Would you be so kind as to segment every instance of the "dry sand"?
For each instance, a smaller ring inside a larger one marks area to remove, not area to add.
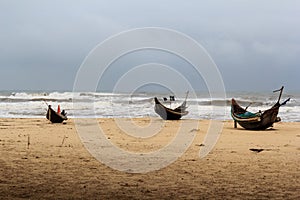
[[[196,133],[196,137],[184,155],[170,165],[160,170],[139,174],[127,173],[115,170],[99,162],[90,155],[79,138],[73,120],[68,120],[66,124],[51,124],[45,119],[0,119],[0,199],[154,199],[300,199],[300,123],[276,123],[273,129],[265,131],[249,131],[239,128],[234,130],[232,121],[225,123],[222,133],[213,151],[201,160],[198,155],[199,151],[208,127],[209,121],[205,120],[199,120],[199,129],[192,127],[190,131]],[[128,136],[120,131],[112,119],[98,119],[99,122],[110,140],[121,148],[136,152],[153,151],[161,148],[172,139],[174,133],[178,127],[179,121],[167,121],[159,135],[146,139],[138,139]],[[145,118],[133,120],[138,124],[146,126],[150,119]],[[258,153],[248,149],[264,149]],[[154,118],[152,123],[158,123],[162,120]]]

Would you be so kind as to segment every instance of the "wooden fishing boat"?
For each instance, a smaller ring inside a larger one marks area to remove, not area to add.
[[[283,85],[282,88],[278,90],[274,91],[275,92],[281,91],[278,100],[275,105],[274,105],[269,109],[264,111],[260,111],[256,113],[254,113],[247,111],[248,106],[245,109],[240,106],[239,105],[235,100],[236,99],[232,99],[231,111],[231,115],[234,121],[234,127],[237,128],[237,123],[244,128],[250,130],[264,130],[268,128],[273,126],[274,123],[281,121],[282,120],[278,117],[277,117],[279,110],[280,106],[285,105],[290,99],[289,97],[287,100],[280,104],[280,101],[283,90]]]
[[[59,113],[55,111],[51,108],[51,105],[48,105],[48,110],[46,116],[46,118],[52,122],[53,123],[61,123],[65,120],[67,120],[67,117],[65,112],[64,111],[63,109],[62,113]]]
[[[183,116],[187,115],[188,113],[188,111],[186,111],[186,100],[178,107],[174,109],[169,108],[165,107],[156,97],[154,98],[155,102],[155,111],[159,116],[165,120],[178,120]]]

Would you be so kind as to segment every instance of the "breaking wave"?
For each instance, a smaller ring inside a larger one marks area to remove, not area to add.
[[[131,95],[127,94],[92,92],[82,92],[78,93],[70,92],[0,92],[0,118],[29,118],[44,117],[46,113],[47,104],[51,104],[54,108],[59,105],[68,112],[69,117],[100,118],[114,117],[118,118],[125,117],[142,117],[149,116],[153,117],[157,116],[153,109],[154,105],[153,97],[156,96],[163,102],[164,95],[160,94],[150,94],[144,93]],[[197,94],[197,98],[188,98],[187,104],[189,113],[185,118],[196,119],[223,119],[227,120],[231,119],[230,112],[231,98],[235,98],[238,103],[243,107],[250,105],[248,110],[255,112],[266,109],[276,103],[277,99],[277,94],[243,93],[228,93],[226,99],[212,99],[207,95]],[[280,108],[279,116],[285,121],[300,121],[300,94],[288,94],[282,96],[282,101],[288,98],[291,98],[290,102]],[[225,102],[227,112],[224,119],[224,113],[216,113],[212,114],[212,110],[213,106],[218,107],[223,106]],[[166,106],[176,107],[185,99],[182,97],[173,102],[165,102]],[[74,106],[73,101],[76,101],[76,107]],[[94,109],[90,109],[92,103]],[[80,113],[80,115],[76,114],[74,113]]]

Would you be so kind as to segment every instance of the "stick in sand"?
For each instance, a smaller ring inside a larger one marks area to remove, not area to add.
[[[64,137],[62,141],[61,147],[62,147],[66,138],[68,138],[68,137],[64,135]]]

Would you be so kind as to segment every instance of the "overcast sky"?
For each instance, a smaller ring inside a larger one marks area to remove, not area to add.
[[[12,0],[0,0],[0,90],[72,90],[76,73],[87,54],[98,44],[110,36],[129,29],[145,27],[160,27],[173,29],[188,35],[203,45],[219,68],[228,91],[269,91],[285,85],[288,90],[300,91],[300,1],[294,0],[211,0],[207,1],[191,0],[187,1],[163,0],[142,1],[138,0],[101,1],[81,0],[76,1],[68,0],[51,1],[29,0],[24,1]],[[144,51],[144,55],[137,55],[140,64],[154,61],[149,58],[141,59],[146,56]],[[129,59],[124,59],[124,65],[130,66],[134,56]],[[163,53],[158,61],[171,57]],[[174,62],[170,61],[168,63],[171,67]],[[156,51],[149,54],[158,55]],[[110,73],[114,80],[114,73]]]

